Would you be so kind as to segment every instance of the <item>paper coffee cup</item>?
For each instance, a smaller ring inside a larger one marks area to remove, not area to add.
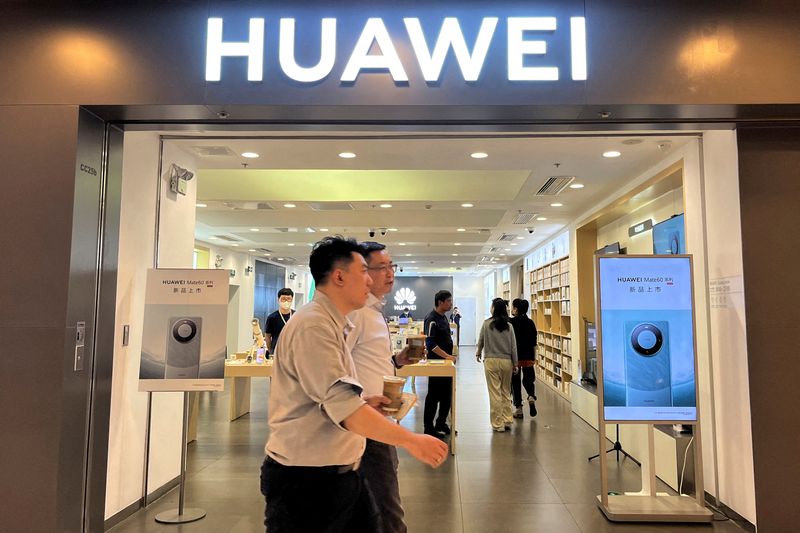
[[[409,336],[406,341],[408,346],[410,347],[409,354],[409,359],[413,362],[417,362],[423,358],[425,346],[425,341],[426,337],[423,335],[418,336]]]
[[[402,406],[402,395],[405,382],[405,378],[394,376],[383,376],[384,383],[383,392],[384,396],[391,400],[391,403],[383,406],[383,409],[387,411],[396,411]]]

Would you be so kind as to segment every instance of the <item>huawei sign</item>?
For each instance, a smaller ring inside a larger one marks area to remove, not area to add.
[[[395,294],[395,300],[398,305],[401,305],[405,303],[414,304],[416,300],[416,296],[413,290],[406,287],[399,289]]]

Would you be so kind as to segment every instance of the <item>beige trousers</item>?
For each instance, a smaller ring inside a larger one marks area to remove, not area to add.
[[[512,416],[511,387],[513,368],[513,364],[511,360],[494,358],[485,358],[484,363],[485,375],[488,388],[490,404],[490,420],[493,428],[499,429],[512,424],[513,420]]]

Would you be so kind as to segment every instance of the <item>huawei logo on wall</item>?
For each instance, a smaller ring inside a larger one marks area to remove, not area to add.
[[[401,305],[405,303],[412,305],[416,302],[416,296],[413,290],[405,287],[397,291],[394,297],[397,304]]]

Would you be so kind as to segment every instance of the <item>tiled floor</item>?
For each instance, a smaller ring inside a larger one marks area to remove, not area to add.
[[[597,451],[597,432],[571,412],[569,404],[542,385],[537,388],[539,416],[516,421],[511,433],[492,433],[488,418],[488,398],[481,364],[476,364],[471,349],[462,349],[463,358],[459,361],[457,410],[459,431],[457,455],[435,471],[419,463],[401,451],[400,484],[409,532],[465,532],[469,533],[520,532],[576,533],[583,532],[665,532],[694,531],[741,532],[735,523],[729,521],[695,526],[616,524],[606,521],[594,502],[599,489],[599,466],[586,460]],[[153,520],[154,514],[177,506],[177,491],[173,491],[112,529],[114,533],[149,532],[187,532],[246,533],[263,531],[263,499],[259,491],[258,475],[268,430],[266,423],[267,380],[253,380],[253,412],[231,423],[227,422],[228,394],[202,393],[198,442],[190,446],[188,465],[187,506],[205,508],[208,517],[195,523],[178,526],[159,525]],[[639,490],[640,469],[630,460],[619,464],[610,462],[610,487],[615,490]],[[416,408],[402,423],[417,432],[422,429],[422,408]],[[419,378],[416,391],[424,398],[427,380]]]

